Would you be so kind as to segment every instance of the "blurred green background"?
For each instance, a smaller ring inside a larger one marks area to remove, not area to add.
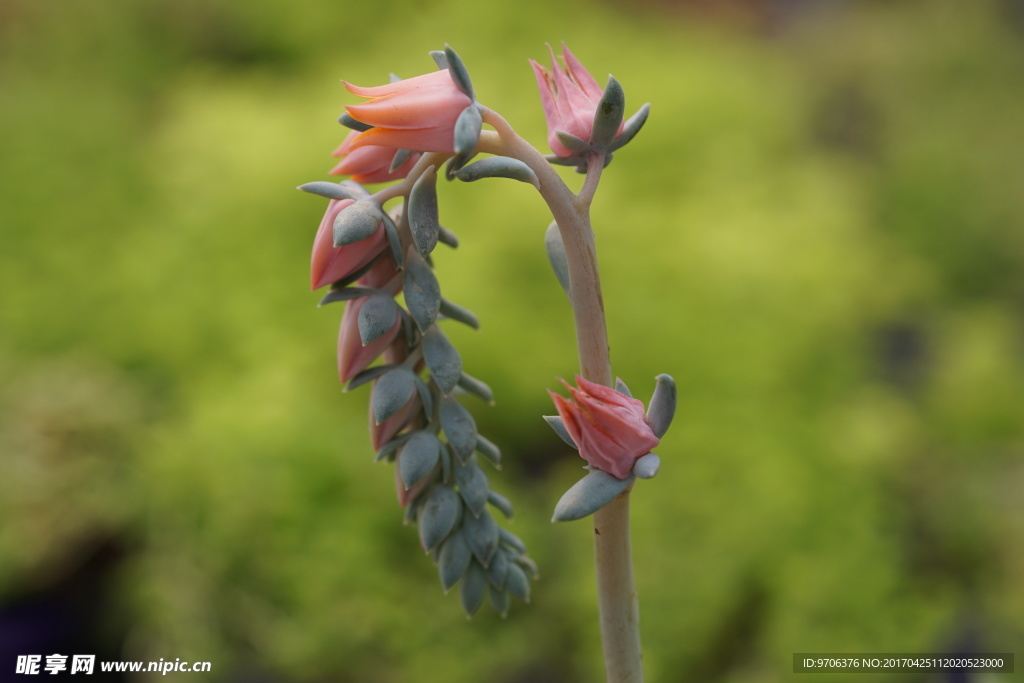
[[[366,430],[366,390],[341,394],[333,357],[340,307],[318,308],[307,284],[310,245],[325,203],[292,188],[325,176],[344,131],[334,122],[348,98],[337,79],[368,85],[433,69],[426,51],[451,43],[469,66],[479,97],[542,148],[546,134],[528,58],[546,60],[544,43],[565,40],[599,80],[612,71],[625,87],[628,111],[652,101],[649,125],[606,171],[594,208],[615,372],[646,402],[661,371],[678,379],[681,405],[661,448],[662,473],[634,494],[634,553],[649,681],[789,681],[793,652],[1024,651],[1024,183],[1024,10],[1019,2],[563,2],[192,0],[4,0],[0,8],[0,601],[5,681],[14,655],[69,650],[110,659],[209,660],[214,673],[188,680],[373,683],[588,682],[602,679],[588,522],[549,525],[553,503],[580,474],[579,463],[538,417],[553,410],[545,391],[577,368],[570,312],[543,255],[545,208],[529,186],[499,181],[441,187],[441,218],[463,241],[436,258],[444,295],[481,315],[481,332],[447,326],[469,372],[492,385],[498,405],[469,404],[483,432],[503,449],[507,466],[490,481],[517,504],[513,526],[542,568],[531,602],[502,621],[487,608],[469,623],[400,519],[388,466],[373,463]]]

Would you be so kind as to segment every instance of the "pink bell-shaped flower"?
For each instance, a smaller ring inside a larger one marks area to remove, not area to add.
[[[547,125],[549,146],[557,157],[570,157],[575,153],[566,147],[558,138],[557,134],[560,130],[588,142],[593,131],[595,114],[604,91],[563,42],[562,53],[565,68],[561,67],[549,45],[552,66],[550,71],[535,61],[530,60],[537,82]]]
[[[335,247],[333,240],[333,223],[338,214],[354,202],[349,199],[331,201],[318,229],[314,242],[311,259],[311,286],[314,290],[346,277],[357,271],[378,256],[387,246],[387,239],[383,222],[373,234],[365,239],[340,247]]]
[[[380,86],[366,88],[343,83],[349,92],[369,100],[365,103],[345,107],[352,119],[374,127],[354,136],[349,144],[349,151],[370,146],[431,152],[454,153],[454,127],[459,116],[473,101],[456,86],[447,68],[438,71]]]
[[[391,164],[399,150],[394,148],[375,145],[368,145],[352,149],[352,142],[359,133],[352,130],[341,145],[331,155],[341,157],[341,161],[328,173],[332,175],[349,175],[356,183],[365,184],[388,182],[404,178],[412,169],[421,154],[412,153],[394,172],[390,170]]]
[[[568,433],[579,450],[580,455],[591,465],[620,479],[628,477],[637,459],[651,451],[660,441],[646,420],[643,403],[620,392],[576,376],[578,389],[561,380],[571,394],[569,399],[549,391],[558,412]]]

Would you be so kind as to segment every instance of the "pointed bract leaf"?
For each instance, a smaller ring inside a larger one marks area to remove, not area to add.
[[[417,391],[423,404],[423,411],[425,415],[432,415],[434,402],[432,393],[426,383],[418,375],[415,377],[416,387]]]
[[[429,53],[439,70],[443,70],[448,69],[448,63],[445,51],[439,50],[435,50],[429,52]]]
[[[438,202],[436,188],[436,172],[435,167],[431,166],[416,180],[409,197],[408,215],[413,239],[420,254],[424,256],[433,251],[438,240],[440,227],[438,216]]]
[[[455,124],[453,134],[453,146],[457,157],[467,160],[473,155],[477,147],[482,128],[482,117],[476,104],[471,104],[461,112]],[[461,167],[464,161],[455,166]],[[453,168],[453,172],[458,169]]]
[[[464,461],[468,459],[475,449],[477,444],[477,431],[475,422],[469,412],[453,397],[442,398],[440,406],[440,423],[449,444],[460,460]]]
[[[398,466],[402,482],[406,488],[411,487],[430,472],[439,463],[441,445],[435,435],[428,431],[419,430],[411,433],[398,456]]]
[[[374,234],[378,228],[383,218],[382,211],[376,203],[368,200],[361,200],[347,207],[338,213],[333,224],[333,243],[335,247],[339,247],[349,245],[367,238]]]
[[[364,303],[359,312],[357,323],[361,341],[365,347],[392,329],[399,320],[398,306],[390,294],[379,292],[369,297]]]
[[[388,170],[389,173],[394,173],[411,158],[412,150],[404,149],[398,149],[393,157]]]
[[[385,373],[377,380],[371,395],[371,404],[377,425],[392,416],[405,406],[416,390],[415,383],[415,375],[405,367],[397,367]]]
[[[501,543],[511,548],[521,554],[526,552],[526,546],[517,536],[503,528],[501,528],[499,534]]]
[[[395,452],[410,438],[411,434],[404,434],[383,445],[377,453],[374,460],[375,462],[379,462],[384,459],[393,460]]]
[[[488,585],[485,571],[477,562],[471,562],[463,578],[460,588],[460,601],[463,608],[468,617],[472,617],[478,610],[484,599]]]
[[[351,116],[348,112],[344,112],[339,116],[338,121],[340,124],[346,127],[359,132],[364,132],[373,128],[373,126],[363,123],[351,117]]]
[[[470,549],[474,556],[485,568],[489,566],[492,557],[497,549],[499,541],[499,528],[490,513],[485,509],[479,517],[468,515],[463,517],[462,529]]]
[[[648,117],[651,105],[647,103],[625,122],[622,133],[617,136],[609,148],[609,151],[614,151],[622,147],[631,141],[644,125]]]
[[[321,300],[318,304],[318,308],[334,302],[347,301],[353,299],[373,295],[379,291],[371,288],[354,286],[349,286],[336,289],[331,289]]]
[[[478,397],[490,404],[494,403],[493,393],[487,384],[465,373],[463,373],[458,382],[458,386],[465,391]]]
[[[534,579],[539,578],[539,571],[535,562],[530,558],[524,554],[520,554],[513,558],[514,562],[526,572],[528,576],[534,578]]]
[[[466,182],[472,182],[484,178],[509,178],[530,184],[535,187],[539,186],[537,178],[532,169],[523,162],[512,158],[500,156],[494,156],[480,160],[462,168],[455,173],[456,178]]]
[[[582,158],[579,154],[567,157],[559,157],[555,155],[545,155],[544,159],[553,165],[568,166],[576,166],[581,162]]]
[[[404,275],[404,297],[408,310],[421,332],[425,332],[433,323],[437,317],[440,305],[440,286],[434,273],[412,245],[406,255],[406,261]]]
[[[394,259],[398,269],[404,268],[404,263],[401,240],[396,226],[392,218],[385,213],[383,216],[383,221],[385,228],[385,234],[388,241],[391,254]]]
[[[486,475],[474,462],[470,461],[464,465],[455,463],[455,479],[459,489],[459,494],[474,517],[478,517],[485,509],[488,498],[488,483]]]
[[[367,369],[358,374],[345,386],[344,391],[347,392],[360,386],[398,367],[391,364],[386,364]]]
[[[458,236],[451,231],[443,226],[440,226],[439,233],[439,241],[452,248],[457,248],[459,244]]]
[[[363,185],[351,179],[346,179],[339,183],[342,187],[346,188],[353,196],[359,199],[369,199],[371,195],[365,188]]]
[[[646,419],[652,430],[659,439],[666,433],[674,417],[677,403],[677,389],[673,378],[666,374],[659,374],[656,379],[656,388],[649,403]]]
[[[582,154],[588,152],[591,148],[588,142],[570,133],[557,129],[556,134],[557,139],[567,148],[572,152],[576,154]]]
[[[511,519],[513,516],[513,508],[511,502],[504,496],[492,490],[488,494],[487,500],[492,505],[503,513],[507,519]]]
[[[505,550],[499,549],[494,555],[487,570],[487,576],[488,580],[494,588],[503,589],[505,583],[508,567],[512,564]]]
[[[633,473],[637,478],[644,479],[648,479],[652,478],[657,474],[660,467],[660,457],[653,453],[648,453],[637,460],[633,468]]]
[[[625,96],[620,84],[614,77],[609,76],[608,82],[595,111],[592,131],[589,143],[594,149],[607,149],[611,144],[623,120],[625,103]]]
[[[509,563],[505,581],[505,590],[516,597],[528,603],[530,595],[530,581],[525,572],[516,563]]]
[[[592,470],[568,490],[557,503],[552,520],[554,522],[570,521],[586,517],[602,507],[627,489],[634,479],[633,474],[622,480],[600,470]]]
[[[467,69],[459,56],[451,47],[446,45],[444,53],[446,58],[447,66],[450,73],[451,77],[457,88],[475,102],[475,98],[470,78]]]
[[[548,227],[545,236],[545,245],[548,257],[559,283],[567,295],[569,295],[570,283],[568,269],[568,261],[560,231],[556,222],[552,222]]]
[[[543,416],[543,418],[558,436],[566,443],[573,448],[578,450],[578,448],[572,439],[565,426],[563,419],[559,416]]]
[[[446,299],[442,298],[440,302],[439,313],[447,318],[463,323],[474,329],[479,329],[479,321],[476,315],[467,309],[457,305]]]
[[[436,325],[432,325],[424,334],[422,346],[424,359],[432,377],[444,394],[450,394],[457,384],[462,372],[461,359],[456,349]]]
[[[419,513],[419,529],[421,545],[425,551],[429,552],[436,548],[452,531],[456,526],[459,520],[461,508],[461,502],[454,490],[447,486],[441,485],[436,485],[431,488]]]
[[[298,186],[299,190],[326,198],[338,200],[358,200],[362,198],[362,195],[355,192],[341,184],[327,181],[314,181]]]
[[[631,398],[633,397],[631,392],[625,382],[619,378],[616,378],[616,384],[615,389],[619,392],[628,397]]]
[[[478,433],[477,438],[476,450],[493,463],[496,467],[500,468],[501,460],[501,453],[499,448],[493,443]]]
[[[461,578],[468,568],[472,555],[460,529],[450,534],[441,547],[438,560],[440,578],[445,592],[451,589]]]

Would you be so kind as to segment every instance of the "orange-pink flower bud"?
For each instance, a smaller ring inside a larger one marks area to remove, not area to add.
[[[569,399],[549,391],[566,429],[579,450],[581,456],[591,465],[620,479],[628,477],[637,459],[646,454],[660,442],[646,420],[643,403],[620,392],[576,376],[578,389],[561,380],[571,394]]]
[[[347,302],[341,323],[338,342],[338,362],[339,378],[342,383],[346,383],[359,373],[364,370],[386,350],[401,332],[401,318],[397,314],[393,325],[383,334],[364,346],[359,329],[359,313],[370,297],[360,297]]]

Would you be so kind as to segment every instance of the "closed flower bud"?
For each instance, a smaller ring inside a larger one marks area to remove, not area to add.
[[[322,220],[315,238],[311,259],[311,286],[314,290],[351,275],[369,263],[387,248],[387,239],[383,223],[367,238],[339,247],[334,247],[333,234],[333,227],[335,219],[340,212],[354,203],[352,199],[331,201]]]
[[[340,328],[338,344],[338,365],[340,382],[346,383],[360,372],[364,370],[389,347],[401,331],[401,319],[399,315],[395,316],[394,324],[384,333],[365,346],[363,345],[359,328],[359,313],[370,297],[362,297],[347,301]]]
[[[372,405],[369,411],[369,426],[371,438],[371,445],[374,450],[378,450],[393,438],[403,429],[409,425],[421,408],[422,404],[418,395],[414,395],[399,412],[377,424]]]
[[[660,442],[645,418],[643,403],[615,390],[589,381],[577,376],[578,390],[562,380],[571,395],[568,399],[549,391],[566,429],[579,450],[581,456],[591,465],[620,479],[628,478],[636,460],[647,453]]]

